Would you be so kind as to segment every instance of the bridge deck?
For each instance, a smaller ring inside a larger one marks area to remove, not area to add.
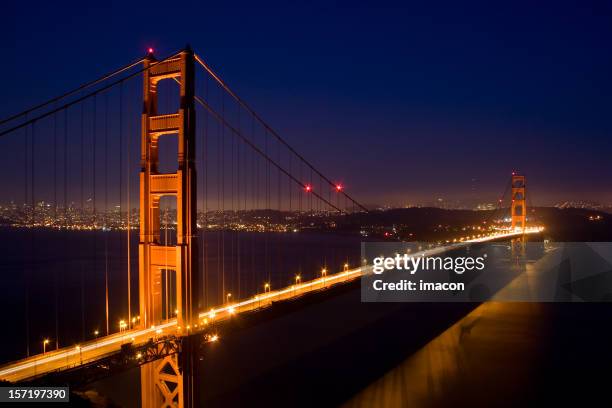
[[[149,339],[164,335],[177,332],[176,320],[172,319],[159,325],[144,329],[132,329],[86,342],[78,346],[58,349],[6,364],[0,368],[0,379],[13,382],[25,380],[47,373],[74,367],[89,361],[93,361],[117,352],[121,349],[121,344],[132,343],[136,345],[146,343]],[[204,331],[210,323],[228,319],[237,314],[262,308],[269,305],[273,302],[291,299],[313,291],[322,290],[336,284],[351,281],[370,271],[371,267],[365,266],[329,275],[280,289],[268,291],[242,301],[231,303],[200,313],[201,324],[197,327],[189,328],[190,331]],[[525,234],[537,234],[543,230],[540,228],[528,228],[524,232],[516,231],[496,234],[459,243],[459,245],[516,237]],[[423,251],[427,255],[443,252],[451,248],[457,248],[457,243],[450,246],[443,246]]]

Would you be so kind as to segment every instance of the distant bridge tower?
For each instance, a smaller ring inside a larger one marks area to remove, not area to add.
[[[525,183],[525,176],[513,173],[511,181],[512,192],[511,205],[511,229],[519,228],[524,230],[526,226],[526,206]]]
[[[158,63],[151,54],[144,61],[144,103],[142,117],[140,193],[139,289],[140,317],[141,327],[149,328],[162,322],[163,317],[162,291],[162,269],[175,271],[176,281],[175,290],[177,326],[185,333],[187,326],[196,324],[199,300],[196,209],[195,129],[194,82],[194,54],[189,48],[176,56]],[[179,357],[175,354],[141,367],[142,407],[189,406],[191,380],[182,373],[184,367],[179,367]],[[162,196],[176,196],[176,246],[165,246],[161,244],[159,203]],[[174,134],[178,136],[178,165],[175,173],[160,173],[158,169],[159,160],[158,149],[159,138]],[[158,83],[163,80],[176,81],[180,88],[180,107],[178,113],[158,114]]]

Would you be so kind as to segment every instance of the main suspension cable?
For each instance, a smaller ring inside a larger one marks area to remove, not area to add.
[[[179,53],[175,53],[159,61],[156,61],[147,67],[138,70],[109,84],[95,90],[89,93],[67,103],[35,117],[10,128],[0,132],[0,137],[8,134],[16,130],[29,125],[39,120],[47,117],[83,101],[116,85],[134,77],[169,59],[174,57]]]
[[[316,168],[307,160],[301,155],[283,138],[269,125],[243,100],[221,79],[203,59],[196,54],[194,54],[195,60],[214,78],[217,83],[245,109],[269,132],[281,143],[284,145],[302,161],[329,184],[331,186],[335,188],[336,184],[334,183]],[[364,211],[368,212],[367,208],[358,202],[344,191],[339,191],[341,193]]]
[[[96,85],[132,68],[137,65],[143,62],[144,58],[139,59],[122,67],[121,67],[94,80],[85,83],[72,90],[58,96],[50,99],[4,119],[0,120],[0,125],[1,125],[40,109],[48,105],[64,99],[78,92]]]
[[[289,177],[296,183],[303,188],[306,189],[307,186],[300,180],[295,177],[277,163],[268,155],[259,148],[251,141],[239,132],[220,115],[207,103],[200,98],[196,96],[195,100],[200,104],[218,121],[225,127],[226,127],[265,159],[268,163],[272,165]],[[309,193],[313,195],[324,202],[330,207],[342,213],[342,210],[311,189]]]

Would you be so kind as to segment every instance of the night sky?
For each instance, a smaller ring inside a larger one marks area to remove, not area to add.
[[[376,7],[356,5],[354,1],[339,5],[284,2],[254,6],[255,2],[202,2],[169,2],[170,6],[148,2],[97,3],[9,2],[3,6],[2,33],[4,56],[0,69],[4,79],[0,116],[7,116],[142,56],[149,45],[163,56],[189,43],[225,78],[227,82],[302,153],[332,178],[343,181],[348,191],[364,202],[397,205],[433,202],[436,198],[493,201],[501,194],[512,170],[527,174],[533,204],[553,204],[560,201],[585,199],[612,203],[612,4],[604,2],[504,3],[426,2],[400,7],[375,2]]]

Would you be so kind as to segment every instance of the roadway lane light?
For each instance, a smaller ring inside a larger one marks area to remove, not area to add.
[[[142,356],[142,354],[141,353],[137,353],[136,355],[136,359],[140,359]]]
[[[216,315],[215,311],[216,310],[212,309],[211,310],[209,313],[209,317],[210,319],[214,319]]]
[[[232,306],[228,308],[228,311],[230,315],[236,314],[235,313],[235,308]]]
[[[219,340],[219,336],[216,334],[212,335],[209,336],[209,341],[214,342],[218,341]]]

